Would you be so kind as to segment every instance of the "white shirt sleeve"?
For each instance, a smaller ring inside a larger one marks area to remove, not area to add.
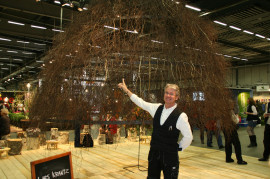
[[[135,103],[136,105],[149,112],[152,117],[154,117],[155,114],[157,109],[161,104],[162,103],[153,103],[145,102],[141,97],[140,99],[137,95],[133,94],[130,97],[131,101]]]
[[[190,145],[193,139],[193,136],[191,130],[186,113],[183,112],[179,117],[176,125],[176,128],[179,129],[183,137],[180,142],[179,145],[180,148],[182,148],[182,151]]]
[[[257,115],[258,114],[255,106],[253,104],[251,108],[252,108],[253,115]]]
[[[270,103],[266,103],[265,106],[265,114],[269,112],[267,111],[268,109],[268,104]]]

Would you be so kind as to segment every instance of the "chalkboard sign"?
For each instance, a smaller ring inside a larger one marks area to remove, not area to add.
[[[54,179],[52,178],[61,179],[73,179],[72,161],[71,156],[71,152],[67,152],[65,153],[49,157],[35,161],[31,162],[31,169],[32,179]]]

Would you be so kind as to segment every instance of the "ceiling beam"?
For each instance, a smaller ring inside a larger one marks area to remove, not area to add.
[[[36,15],[48,17],[61,20],[60,14],[61,12],[61,7],[56,5],[42,2],[37,2],[34,0],[23,0],[23,2],[19,3],[18,0],[2,0],[4,1],[0,1],[0,7],[5,8],[3,9],[8,9],[20,12]],[[63,15],[62,20],[68,21],[72,21],[73,13],[77,13],[71,9],[66,8],[62,8],[63,12]]]
[[[239,43],[230,42],[222,39],[218,39],[218,42],[228,46],[240,48],[245,50],[254,52],[259,53],[263,55],[269,56],[270,58],[270,53],[266,51],[250,47],[238,44]]]

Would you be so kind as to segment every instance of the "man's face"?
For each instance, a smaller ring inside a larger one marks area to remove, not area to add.
[[[165,104],[174,104],[177,99],[178,101],[179,96],[176,96],[176,91],[174,89],[170,88],[166,88],[165,90],[164,97]]]

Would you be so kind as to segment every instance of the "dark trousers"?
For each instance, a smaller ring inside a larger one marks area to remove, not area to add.
[[[233,130],[231,134],[227,133],[228,132],[224,132],[225,140],[225,146],[226,160],[227,160],[231,159],[232,151],[232,144],[234,145],[236,157],[238,161],[242,161],[241,146],[237,131],[236,129],[234,130]]]
[[[179,168],[179,163],[178,152],[171,153],[169,152],[165,152],[157,150],[150,149],[150,151],[148,157],[148,179],[158,179],[160,178],[161,170],[163,170],[164,178],[165,179],[176,179],[178,178]]]
[[[263,144],[264,142],[264,151],[263,156],[265,159],[269,159],[270,149],[270,126],[269,124],[265,124],[264,137]]]

